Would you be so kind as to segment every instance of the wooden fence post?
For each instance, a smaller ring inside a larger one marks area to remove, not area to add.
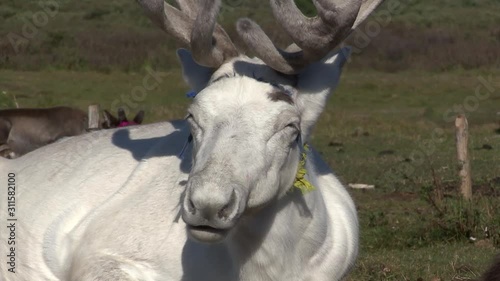
[[[455,122],[456,134],[457,158],[458,158],[459,166],[460,190],[464,199],[469,200],[472,198],[472,187],[471,174],[470,163],[468,155],[468,123],[465,115],[460,114],[456,118]]]
[[[93,104],[88,106],[88,117],[89,125],[88,127],[90,131],[95,130],[97,130],[101,128],[100,123],[100,106],[97,104]]]

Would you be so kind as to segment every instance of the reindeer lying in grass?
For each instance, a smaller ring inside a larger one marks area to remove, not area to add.
[[[88,118],[86,113],[78,109],[61,106],[62,107],[44,108],[25,108],[0,110],[0,156],[8,158],[16,158],[40,147],[56,141],[63,137],[79,135],[85,133],[88,126]]]
[[[0,110],[0,157],[14,159],[45,145],[52,143],[64,137],[76,136],[86,133],[88,128],[88,118],[86,113],[78,109],[60,106],[62,107],[44,108],[27,108]],[[118,118],[115,117],[105,109],[104,114],[105,120],[102,125],[104,129],[108,129],[141,124],[144,117],[144,111],[139,111],[133,120],[129,122],[124,111],[121,107],[118,111]]]

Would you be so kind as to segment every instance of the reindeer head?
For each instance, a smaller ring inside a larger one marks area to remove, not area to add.
[[[193,137],[193,164],[188,181],[183,204],[183,218],[188,226],[188,233],[196,240],[209,243],[222,240],[249,210],[260,208],[285,195],[294,182],[303,143],[307,139],[325,104],[330,93],[338,84],[342,68],[349,54],[349,49],[345,48],[337,52],[331,51],[374,10],[382,0],[314,0],[319,15],[314,18],[306,18],[295,5],[293,0],[270,0],[274,16],[296,43],[285,50],[277,48],[259,26],[249,19],[240,19],[237,24],[238,33],[258,58],[251,58],[239,53],[225,32],[216,22],[221,0],[192,1],[177,1],[178,9],[160,0],[137,0],[155,24],[190,48],[192,52],[182,49],[178,51],[185,79],[191,88],[198,93],[188,110],[188,119]]]
[[[102,122],[102,128],[107,129],[113,128],[130,126],[134,125],[138,125],[142,123],[144,118],[144,111],[142,110],[137,113],[133,120],[134,121],[128,121],[126,114],[123,108],[119,108],[118,111],[118,118],[112,115],[109,111],[105,110],[103,114],[104,118],[104,122]]]

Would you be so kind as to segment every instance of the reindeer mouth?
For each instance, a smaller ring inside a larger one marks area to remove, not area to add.
[[[222,229],[216,228],[206,225],[201,225],[197,226],[187,225],[187,232],[189,235],[189,237],[198,242],[210,244],[214,243],[218,243],[225,239],[230,230],[231,229]]]

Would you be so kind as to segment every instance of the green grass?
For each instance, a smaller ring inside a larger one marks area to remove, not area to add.
[[[331,99],[328,108],[320,120],[313,138],[314,142],[336,170],[340,177],[349,182],[373,183],[394,190],[413,190],[422,185],[432,183],[431,168],[439,171],[438,176],[443,177],[443,181],[450,180],[455,173],[454,120],[449,120],[446,112],[451,108],[453,113],[456,104],[461,105],[472,96],[479,83],[477,77],[491,75],[495,88],[500,88],[499,79],[500,71],[485,73],[481,71],[434,73],[422,72],[403,72],[392,74],[369,71],[365,72],[347,71],[343,77],[341,84]],[[488,99],[479,102],[476,110],[464,110],[469,120],[471,136],[470,145],[471,149],[472,169],[478,184],[483,184],[492,178],[500,175],[500,160],[496,151],[480,149],[485,143],[500,149],[500,137],[495,133],[500,117],[497,113],[500,96],[498,92],[490,94]],[[407,180],[401,174],[396,181],[386,175],[392,168],[401,173],[408,167],[413,167],[415,171],[410,175],[412,181]],[[442,133],[435,136],[435,130]]]
[[[430,0],[402,0],[393,13],[399,23],[423,25],[427,27],[431,24],[439,26],[447,25],[465,28],[474,28],[488,26],[500,23],[500,15],[494,11],[500,7],[500,3],[495,0],[444,0],[437,2]],[[80,20],[79,25],[70,25],[65,28],[80,29],[90,25],[99,26],[114,26],[118,25],[141,26],[150,26],[143,16],[142,12],[135,1],[118,0],[103,2],[96,0],[77,1],[71,0],[57,0],[59,17],[58,21],[65,22],[72,20]],[[250,16],[261,22],[266,22],[270,15],[269,1],[265,0],[246,1],[232,0],[223,0],[222,20],[225,26],[234,23],[234,18],[242,16]],[[33,13],[40,9],[39,1],[31,0],[22,1],[4,0],[0,11],[0,15],[4,20],[4,24],[0,29],[7,30],[13,27],[18,27],[20,20],[18,16]],[[311,0],[296,0],[298,4],[307,15],[315,15],[314,8]],[[378,11],[387,9],[389,4],[393,5],[395,1],[387,0]],[[81,26],[80,22],[87,22],[86,26]],[[482,17],[476,17],[479,13]]]
[[[467,243],[437,243],[430,246],[414,250],[410,249],[396,250],[398,249],[383,249],[376,251],[370,251],[362,248],[360,258],[353,273],[347,280],[362,280],[366,281],[377,280],[435,280],[432,278],[442,278],[439,280],[470,280],[478,278],[487,268],[485,265],[489,264],[496,251],[491,248],[483,248]]]
[[[435,280],[432,278],[442,278],[439,280],[475,280],[485,271],[498,249],[493,246],[491,241],[484,238],[481,230],[476,238],[478,242],[472,243],[465,237],[454,239],[442,234],[441,230],[435,223],[435,216],[431,207],[412,192],[400,193],[394,193],[381,190],[369,191],[371,192],[355,191],[351,192],[357,203],[361,228],[361,241],[360,256],[353,273],[348,280]],[[498,205],[499,200],[497,196],[493,202]],[[498,220],[496,226],[498,232]]]
[[[147,112],[145,122],[151,122],[182,117],[188,100],[184,95],[188,89],[180,76],[180,71],[162,72],[165,76],[164,81],[151,91],[146,91],[147,95],[143,101],[134,98],[132,91],[135,87],[142,85],[143,78],[149,74],[145,73],[135,73],[131,74],[121,73],[106,74],[94,72],[71,72],[63,71],[23,72],[6,70],[0,72],[0,91],[4,91],[10,96],[14,95],[21,107],[45,107],[59,105],[65,105],[74,106],[86,110],[88,105],[94,103],[99,103],[103,109],[112,109],[115,113],[118,106],[124,107],[127,112],[132,111],[132,113],[142,109]]]

